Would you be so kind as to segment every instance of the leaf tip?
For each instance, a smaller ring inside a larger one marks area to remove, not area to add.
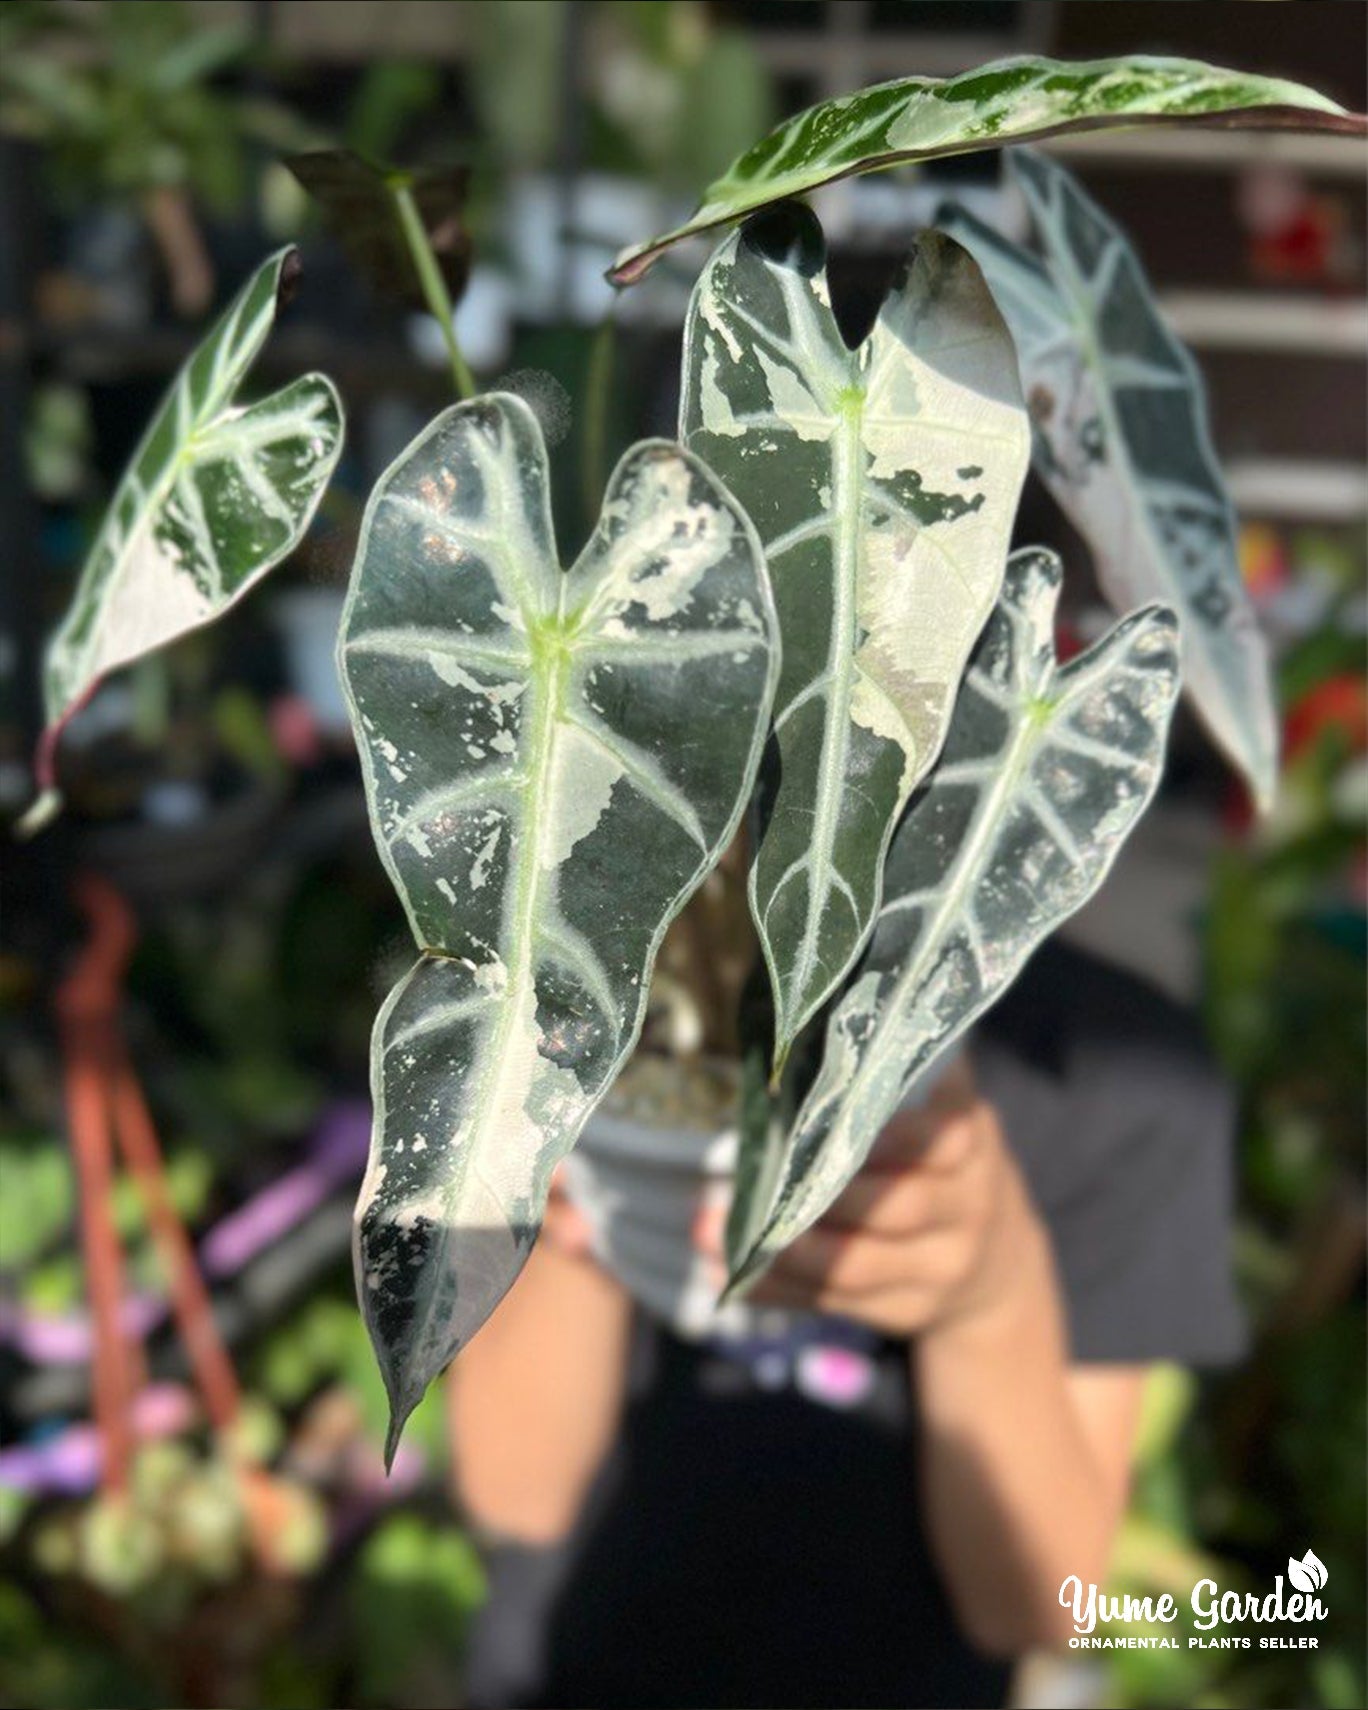
[[[745,1279],[740,1276],[730,1276],[719,1291],[717,1298],[717,1308],[722,1309],[740,1300],[744,1294],[745,1284]]]
[[[609,283],[619,289],[634,285],[648,272],[658,257],[659,250],[651,247],[622,250],[604,275]]]
[[[397,1399],[392,1395],[390,1399],[390,1414],[383,1454],[384,1469],[387,1476],[391,1474],[404,1429],[420,1397],[411,1398],[405,1402]]]
[[[287,307],[297,293],[303,270],[303,265],[299,249],[291,245],[282,255],[276,289],[276,313]]]
[[[729,1274],[718,1296],[718,1306],[723,1307],[742,1300],[751,1286],[757,1281],[773,1255],[764,1250],[759,1240],[746,1244],[737,1256],[729,1262]]]
[[[1245,769],[1250,793],[1257,816],[1265,820],[1273,811],[1278,801],[1280,778],[1280,757],[1276,718],[1270,720],[1272,728],[1265,741],[1261,743]]]
[[[50,787],[43,790],[16,823],[14,829],[16,839],[26,841],[37,835],[57,818],[63,806],[63,796],[57,788]]]

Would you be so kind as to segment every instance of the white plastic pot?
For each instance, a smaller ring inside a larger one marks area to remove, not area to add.
[[[602,1109],[593,1116],[565,1165],[567,1193],[591,1226],[595,1257],[622,1282],[639,1306],[684,1338],[767,1336],[805,1315],[736,1301],[717,1307],[719,1280],[692,1242],[692,1230],[702,1203],[729,1204],[736,1161],[736,1127],[661,1126]],[[954,1056],[909,1090],[904,1109],[921,1105]]]

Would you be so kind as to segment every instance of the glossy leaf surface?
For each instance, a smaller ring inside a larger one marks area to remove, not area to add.
[[[51,787],[53,750],[61,729],[103,676],[219,616],[298,545],[330,480],[342,442],[342,408],[332,381],[311,373],[251,405],[236,402],[238,389],[271,330],[280,297],[297,272],[296,252],[285,248],[262,265],[181,370],[120,482],[82,573],[72,604],[47,651],[44,679],[47,727],[40,756],[41,783]]]
[[[1326,130],[1363,136],[1366,121],[1303,85],[1183,59],[1134,56],[1087,62],[1069,62],[1028,55],[995,62],[947,79],[911,76],[817,104],[783,123],[736,160],[726,174],[709,187],[700,206],[685,224],[620,254],[609,277],[623,286],[639,279],[671,244],[835,180],[893,165],[1081,130],[1159,123]]]
[[[997,595],[1030,447],[1011,338],[970,255],[939,234],[925,234],[905,278],[887,298],[869,337],[856,351],[846,348],[831,312],[820,229],[808,211],[795,207],[753,221],[723,244],[695,287],[686,329],[682,433],[747,509],[764,543],[780,617],[784,660],[775,716],[776,764],[769,768],[763,834],[750,876],[751,902],[776,996],[776,1056],[781,1063],[800,1029],[848,971],[873,926],[884,854],[898,815],[939,751],[965,662]]]
[[[939,223],[974,252],[1013,332],[1034,427],[1036,469],[1092,549],[1102,589],[1119,612],[1156,598],[1174,607],[1183,626],[1185,686],[1216,741],[1245,775],[1261,807],[1269,806],[1276,786],[1278,733],[1269,657],[1239,568],[1237,520],[1210,440],[1203,380],[1190,354],[1167,328],[1131,245],[1064,169],[1040,154],[1022,150],[1009,155],[1009,170],[1027,199],[1043,258],[1025,253],[961,210],[945,210]]]
[[[751,1278],[826,1210],[859,1169],[877,1135],[912,1086],[1008,986],[1036,946],[1095,891],[1156,788],[1179,675],[1176,618],[1156,605],[1124,618],[1091,652],[1058,669],[1052,626],[1061,574],[1055,555],[1033,549],[1012,555],[1001,600],[975,651],[941,760],[898,828],[888,859],[883,903],[869,952],[828,1020],[821,1066],[775,1162],[740,1178],[767,1184],[768,1207],[737,1206],[731,1223],[733,1287]]]
[[[743,513],[700,462],[670,444],[648,441],[629,452],[613,474],[595,535],[567,574],[555,560],[545,449],[533,415],[519,399],[497,394],[445,411],[380,480],[367,509],[339,652],[362,753],[375,835],[423,953],[377,1017],[372,1058],[375,1131],[355,1224],[358,1290],[392,1403],[393,1441],[425,1387],[488,1316],[518,1273],[539,1228],[550,1175],[628,1055],[640,1031],[652,961],[666,926],[730,840],[753,779],[778,671],[773,612],[759,544]]]

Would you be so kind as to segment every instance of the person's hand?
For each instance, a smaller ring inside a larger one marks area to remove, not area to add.
[[[556,1167],[551,1179],[547,1206],[539,1239],[550,1249],[567,1258],[586,1261],[593,1261],[593,1232],[588,1219],[570,1198],[565,1186],[565,1167],[563,1163]]]
[[[941,1082],[926,1108],[898,1113],[884,1129],[861,1170],[820,1221],[791,1244],[747,1296],[750,1302],[841,1315],[898,1337],[922,1336],[988,1316],[1011,1298],[1014,1284],[1038,1253],[1044,1236],[992,1106],[974,1093],[965,1070]],[[694,1232],[697,1244],[720,1268],[725,1214],[718,1208],[702,1211]]]

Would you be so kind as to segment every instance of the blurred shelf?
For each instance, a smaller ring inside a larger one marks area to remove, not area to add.
[[[1228,171],[1271,162],[1319,177],[1360,178],[1368,174],[1368,149],[1354,138],[1194,127],[1174,130],[1140,129],[1086,133],[1047,139],[1039,146],[1079,163],[1186,171],[1195,170]]]
[[[1232,462],[1225,471],[1232,498],[1238,511],[1263,519],[1292,518],[1306,521],[1351,522],[1368,515],[1368,473],[1361,464],[1299,460],[1251,458]]]
[[[1284,293],[1259,295],[1243,292],[1183,290],[1163,292],[1159,300],[1168,324],[1183,341],[1198,347],[1368,357],[1368,300],[1328,300]]]
[[[881,6],[872,0],[836,0],[824,5],[810,2],[801,6],[741,6],[739,16],[760,59],[779,80],[806,88],[806,101],[842,95],[870,84],[913,76],[950,76],[1010,55],[1047,52],[1055,21],[1053,0],[982,5],[962,4]]]
[[[281,332],[267,344],[255,368],[260,377],[280,377],[322,367],[343,387],[364,394],[414,390],[421,394],[444,394],[450,387],[444,370],[419,361],[402,347],[377,341],[370,345],[342,340],[319,329]],[[31,340],[31,355],[50,364],[64,379],[85,384],[103,385],[168,376],[179,368],[199,342],[200,333],[166,326],[140,329],[85,329],[64,334],[41,329]]]
[[[756,30],[751,39],[764,64],[777,75],[813,78],[842,92],[870,83],[912,76],[950,76],[995,59],[1028,51],[1020,36],[995,34],[902,32],[874,36],[833,28],[801,32]],[[843,47],[851,65],[832,66],[832,50],[839,54]]]
[[[313,61],[321,65],[362,65],[381,57],[406,57],[437,64],[459,64],[469,56],[471,29],[471,6],[426,0],[385,0],[385,5],[295,3],[280,4],[270,0],[190,0],[206,28],[238,25],[258,30],[273,54],[282,58]]]

